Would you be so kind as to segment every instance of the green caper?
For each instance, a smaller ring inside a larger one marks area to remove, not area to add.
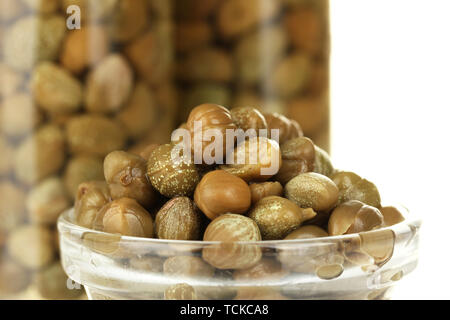
[[[154,188],[158,190],[163,195],[167,197],[184,196],[188,196],[192,195],[200,179],[198,171],[192,160],[190,163],[183,161],[175,161],[172,157],[172,150],[176,147],[172,144],[166,144],[155,149],[150,156],[148,162],[147,173],[150,181]]]
[[[331,177],[335,170],[331,161],[330,157],[326,151],[317,146],[315,146],[315,155],[314,168],[314,172],[324,175],[328,177]]]
[[[314,211],[301,208],[291,201],[281,197],[275,196],[271,196],[262,199],[254,206],[249,215],[249,217],[255,221],[260,229],[263,240],[280,240],[297,228],[305,221],[314,218],[316,214]]]
[[[335,183],[325,176],[315,173],[304,173],[297,176],[288,182],[285,187],[285,194],[287,198],[303,208],[311,208],[315,211],[328,211],[334,208],[337,203],[339,191]]]

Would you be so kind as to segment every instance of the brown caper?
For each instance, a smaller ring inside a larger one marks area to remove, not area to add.
[[[40,111],[31,94],[18,92],[4,98],[0,103],[1,112],[0,115],[1,126],[0,131],[10,138],[17,139],[26,136],[30,133],[42,123],[44,118],[41,111]]]
[[[343,268],[344,258],[338,251],[339,248],[336,243],[330,243],[325,245],[313,247],[303,251],[302,247],[295,244],[281,245],[277,257],[278,259],[286,269],[296,272],[314,274],[323,279],[330,279],[335,278],[342,274]],[[328,233],[320,227],[314,226],[303,226],[288,235],[284,240],[298,240],[316,238],[327,237]]]
[[[36,62],[56,60],[67,29],[64,17],[61,15],[48,15],[43,16],[33,15],[28,15],[15,21],[7,30],[4,37],[4,61],[10,66],[17,70],[25,72],[30,71]]]
[[[280,196],[280,198],[283,194],[283,186],[278,182],[263,182],[261,183],[256,183],[250,184],[251,198],[252,205],[253,204],[255,204],[262,199],[266,197],[273,196]]]
[[[280,279],[287,275],[287,271],[283,269],[281,264],[277,261],[269,258],[262,258],[256,265],[252,267],[247,269],[237,270],[233,272],[233,278],[238,281],[253,280],[260,280],[264,281],[269,280],[275,280]]]
[[[79,185],[75,203],[75,215],[77,223],[82,226],[88,228],[92,228],[96,217],[101,208],[107,204],[111,201],[111,197],[109,191],[107,183],[103,181],[94,181],[92,182],[86,182]]]
[[[288,236],[286,236],[284,240],[293,240],[306,239],[323,237],[327,237],[328,233],[323,229],[317,226],[311,225],[306,225],[308,226],[303,226],[290,233]]]
[[[289,119],[282,115],[277,113],[264,113],[265,119],[266,119],[270,137],[274,140],[273,131],[271,130],[277,130],[278,142],[281,144],[294,138],[303,136],[302,130],[298,123]]]
[[[44,110],[51,113],[55,113],[59,114],[64,113],[72,113],[77,111],[81,107],[83,96],[82,87],[81,83],[66,70],[63,68],[51,62],[43,62],[36,67],[32,74],[31,84],[34,97],[37,104]]]
[[[315,211],[327,211],[333,209],[337,203],[339,190],[332,180],[331,180],[325,176],[315,173],[305,173],[297,176],[288,182],[285,187],[285,194],[287,198],[303,208],[311,208]]]
[[[200,179],[198,171],[193,161],[189,163],[180,159],[172,159],[172,151],[175,146],[171,144],[166,144],[159,147],[153,151],[148,160],[147,174],[152,185],[157,190],[163,195],[167,197],[184,196],[188,196],[192,195]]]
[[[34,223],[54,225],[60,213],[69,208],[71,204],[70,198],[69,197],[60,178],[56,177],[52,177],[45,180],[31,190],[26,200],[26,204],[30,219]]]
[[[196,107],[191,111],[186,124],[191,136],[191,148],[194,153],[198,153],[198,147],[201,147],[202,162],[209,164],[209,160],[204,157],[205,154],[203,150],[212,149],[211,155],[213,159],[218,158],[222,161],[227,152],[226,134],[227,130],[234,130],[237,128],[233,120],[229,110],[222,106],[214,104],[203,104]],[[209,131],[214,131],[214,134],[219,135],[221,139],[208,140],[208,138],[204,135]],[[216,155],[216,150],[221,153]]]
[[[2,177],[8,175],[13,166],[13,148],[9,143],[4,137],[0,135],[0,154],[2,154],[2,157],[0,157],[0,177]]]
[[[139,155],[143,158],[147,160],[149,159],[153,151],[159,147],[159,145],[157,144],[152,144],[148,145],[139,151]]]
[[[239,177],[248,182],[257,182],[266,181],[279,172],[282,162],[281,154],[279,146],[276,141],[262,137],[253,137],[244,141],[237,146],[233,152],[228,154],[226,164],[221,166],[221,169]]]
[[[224,214],[232,212],[238,214],[243,214],[247,212],[251,205],[251,195],[249,186],[244,180],[223,170],[215,170],[206,174],[202,179],[195,190],[194,199],[196,204],[207,217],[212,220]]]
[[[122,108],[130,94],[133,86],[133,75],[131,67],[127,61],[123,56],[116,54],[111,54],[103,59],[90,73],[87,77],[86,85],[85,104],[86,109],[90,112],[97,113],[106,113],[115,112]]]
[[[29,269],[36,270],[40,269],[48,265],[54,261],[56,250],[55,245],[54,247],[53,233],[49,228],[43,226],[33,225],[24,225],[12,231],[8,236],[7,245],[8,251],[13,259]]]
[[[157,118],[157,112],[158,110],[156,106],[155,99],[152,94],[151,89],[144,83],[140,82],[135,87],[134,91],[133,91],[129,100],[122,110],[117,116],[118,120],[124,125],[128,136],[137,139],[142,138],[145,134],[149,132],[152,127],[155,123]]]
[[[332,179],[339,189],[339,204],[341,204],[351,200],[357,200],[374,207],[379,208],[381,207],[381,200],[380,195],[376,186],[371,182],[367,180],[362,178],[356,174],[352,172],[339,172],[333,175]]]
[[[195,289],[191,286],[187,284],[176,284],[166,289],[164,293],[164,299],[167,300],[196,300],[197,298],[195,291]]]
[[[261,112],[254,108],[250,107],[240,107],[238,108],[234,108],[230,110],[233,122],[237,125],[237,127],[245,131],[253,129],[255,130],[255,134],[258,134],[259,130],[267,129],[267,124],[266,120],[264,116]]]
[[[382,214],[384,219],[385,226],[392,226],[402,222],[405,220],[405,210],[401,210],[404,208],[400,208],[393,206],[386,206],[379,209]]]
[[[156,216],[156,236],[161,239],[186,240],[199,240],[201,236],[202,217],[199,211],[193,202],[188,197],[177,197],[167,202],[159,211]]]
[[[0,262],[0,294],[12,294],[20,292],[26,289],[30,283],[30,272],[25,268],[9,259],[2,259]]]
[[[126,42],[137,36],[146,26],[148,22],[146,18],[149,4],[152,1],[138,0],[123,0],[119,1],[114,1],[115,5],[110,18],[112,23],[109,23],[109,34],[116,42]]]
[[[282,165],[275,179],[281,183],[285,184],[298,175],[302,173],[312,172],[314,170],[315,154],[315,148],[313,142],[309,138],[303,137],[299,137],[288,141],[281,145]]]
[[[26,196],[24,192],[17,186],[10,182],[0,182],[0,193],[2,196],[3,201],[0,201],[0,231],[7,232],[11,231],[22,223],[25,217],[25,212],[26,208],[25,206]]]
[[[164,274],[169,275],[173,277],[212,277],[215,271],[215,269],[207,263],[198,257],[188,256],[176,256],[167,259],[164,263]]]
[[[72,153],[79,154],[85,154],[101,156],[102,157],[115,150],[119,150],[123,148],[126,142],[126,136],[125,131],[119,122],[104,116],[96,114],[85,114],[83,115],[75,116],[68,121],[66,127],[66,134],[69,148]]]
[[[83,292],[80,285],[80,289],[73,288],[69,289],[67,286],[67,282],[68,278],[63,269],[60,262],[56,262],[47,268],[37,273],[34,280],[37,286],[39,292],[44,298],[49,299],[74,299],[80,296]]]
[[[273,240],[282,239],[298,227],[305,221],[314,218],[316,214],[312,209],[302,209],[293,202],[284,198],[275,196],[271,196],[262,199],[254,206],[250,212],[249,217],[255,221],[260,229],[263,240]]]
[[[103,162],[101,157],[86,155],[79,155],[71,158],[68,162],[64,171],[64,184],[71,198],[75,198],[78,190],[78,186],[82,183],[88,181],[100,181],[104,180],[103,166]]]
[[[151,185],[146,176],[147,164],[146,160],[136,155],[122,151],[114,151],[106,156],[103,167],[104,167],[104,175],[109,188],[112,199],[118,199],[126,197],[135,199],[137,201],[143,206],[149,208],[155,201],[156,195]]]
[[[354,237],[342,242],[342,251],[348,262],[361,266],[363,271],[372,272],[389,261],[393,254],[394,250],[396,236],[393,230],[387,228],[385,229],[381,229],[370,232],[363,232],[359,234],[359,237]]]
[[[251,219],[242,215],[232,214],[225,214],[213,220],[208,226],[204,234],[203,240],[207,242],[220,242],[217,244],[212,244],[204,248],[202,252],[202,256],[204,260],[213,266],[219,269],[246,269],[251,267],[258,263],[262,256],[262,252],[259,246],[251,244],[240,244],[235,242],[248,242],[261,241],[261,234],[257,224]]]
[[[153,220],[149,212],[146,211],[136,200],[128,198],[121,198],[110,203],[101,209],[96,218],[94,224],[95,229],[103,232],[128,236],[152,238],[154,234]]]
[[[234,300],[290,300],[284,296],[277,290],[273,288],[267,287],[261,287],[243,287],[238,290]]]
[[[54,125],[45,125],[37,130],[34,134],[25,139],[19,146],[16,152],[14,161],[15,175],[18,180],[28,185],[32,185],[40,181],[44,178],[58,172],[63,166],[65,158],[65,139],[64,134],[58,126]]]
[[[355,233],[373,230],[384,226],[384,221],[383,216],[377,208],[370,206],[356,200],[352,200],[338,206],[331,214],[328,224],[328,231],[331,236]]]
[[[164,259],[159,257],[150,256],[146,256],[142,257],[136,256],[138,257],[134,257],[130,258],[129,262],[129,266],[134,269],[141,271],[147,272],[162,273],[163,269]]]

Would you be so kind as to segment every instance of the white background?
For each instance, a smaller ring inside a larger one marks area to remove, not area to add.
[[[450,0],[331,0],[332,34],[333,39],[332,60],[332,153],[334,161],[339,168],[355,171],[377,184],[384,199],[402,203],[423,218],[419,267],[410,275],[400,282],[394,293],[394,299],[450,299],[450,282],[448,269],[450,265],[450,164],[449,142],[450,130]]]

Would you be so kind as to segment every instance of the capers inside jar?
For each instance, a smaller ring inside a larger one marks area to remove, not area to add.
[[[327,235],[337,235],[375,230],[402,221],[400,212],[391,207],[379,209],[381,203],[377,189],[373,184],[353,173],[335,172],[327,154],[316,146],[312,140],[301,135],[302,129],[294,125],[294,134],[284,131],[283,136],[286,141],[279,148],[279,142],[263,137],[246,137],[243,144],[231,138],[233,148],[218,146],[220,139],[200,144],[206,148],[213,146],[228,153],[208,165],[204,155],[196,159],[192,141],[180,139],[165,145],[150,145],[144,149],[145,158],[122,151],[113,151],[105,157],[105,182],[91,182],[80,185],[77,196],[76,209],[77,221],[84,226],[120,234],[164,239],[185,240],[225,241],[223,246],[208,246],[203,249],[203,259],[217,269],[237,269],[250,268],[260,260],[262,254],[253,246],[233,246],[232,242],[243,241],[278,240],[301,239],[295,235],[315,227]],[[248,119],[241,114],[250,111],[262,125],[268,124],[274,126],[277,122],[289,123],[290,119],[275,114],[263,115],[250,109],[241,109],[228,112],[226,108],[218,105],[203,104],[192,110],[187,126],[179,129],[196,135],[194,120],[198,119],[221,136],[228,134],[227,129],[243,127]],[[277,152],[273,161],[277,161],[276,172],[270,175],[265,174],[266,158],[258,158],[255,164],[250,163],[250,152],[246,148],[242,166],[220,162],[238,158],[227,156],[242,146],[262,142],[271,147],[269,153]],[[177,158],[179,146],[188,157]],[[335,270],[324,267],[321,271],[323,278],[325,270]]]

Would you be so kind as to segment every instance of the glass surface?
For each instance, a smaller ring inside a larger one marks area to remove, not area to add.
[[[231,299],[388,299],[391,288],[399,281],[415,269],[418,261],[418,252],[420,221],[411,216],[405,221],[395,226],[358,234],[302,240],[249,242],[228,244],[196,241],[173,241],[129,237],[99,232],[81,227],[73,223],[73,210],[68,210],[59,219],[58,225],[63,267],[71,279],[83,284],[90,299],[164,299],[170,289],[183,283],[195,292],[194,298],[226,300]],[[215,249],[220,254],[229,254],[230,247],[239,248],[231,258],[239,258],[239,253],[259,251],[263,254],[258,264],[264,267],[253,267],[253,271],[243,270],[216,270],[202,260],[202,252]]]

